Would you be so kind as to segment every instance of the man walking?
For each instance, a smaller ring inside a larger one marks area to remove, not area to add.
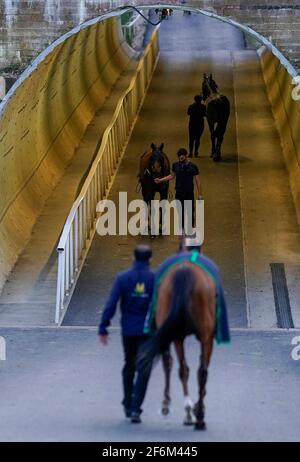
[[[134,251],[134,264],[129,270],[119,273],[114,282],[111,292],[104,309],[99,327],[99,340],[101,344],[107,345],[108,341],[108,335],[107,328],[116,311],[118,302],[120,299],[122,337],[125,361],[122,373],[123,379],[124,398],[122,402],[126,417],[131,417],[132,423],[140,423],[141,406],[145,396],[148,381],[151,370],[142,370],[137,364],[137,358],[142,346],[148,338],[144,333],[144,324],[151,300],[153,291],[154,279],[154,274],[150,269],[150,260],[152,256],[152,252],[150,247],[145,245],[138,245]]]
[[[165,177],[155,180],[156,183],[160,183],[166,181],[170,181],[176,178],[175,188],[176,192],[175,198],[181,203],[181,225],[183,230],[185,227],[185,222],[184,217],[189,214],[190,209],[192,212],[192,226],[195,227],[195,211],[194,182],[195,184],[198,198],[202,200],[202,189],[200,179],[199,171],[198,167],[189,160],[187,151],[185,148],[181,148],[177,153],[179,161],[173,164],[171,174]],[[191,202],[191,209],[189,206]]]
[[[194,103],[188,107],[187,115],[189,115],[189,157],[192,157],[194,151],[195,157],[199,157],[200,140],[204,130],[204,118],[206,115],[206,108],[204,104],[202,104],[202,96],[197,94],[194,98]]]

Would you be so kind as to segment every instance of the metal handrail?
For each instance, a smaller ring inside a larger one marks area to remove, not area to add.
[[[146,48],[137,68],[136,74],[132,79],[128,88],[120,98],[110,124],[105,130],[99,150],[81,190],[72,207],[66,221],[57,247],[58,255],[58,264],[55,321],[58,325],[62,320],[74,289],[90,242],[95,231],[95,224],[97,216],[96,204],[106,196],[114,173],[121,155],[125,148],[148,87],[159,56],[158,35],[157,27],[153,33],[150,41]]]
[[[130,28],[142,17],[137,14],[136,15],[134,18],[130,23],[122,25],[122,28]]]

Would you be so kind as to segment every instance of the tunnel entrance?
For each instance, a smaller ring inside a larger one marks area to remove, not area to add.
[[[274,263],[286,263],[288,280],[292,281],[293,296],[291,300],[292,311],[297,295],[295,274],[298,270],[292,249],[298,249],[298,229],[279,141],[267,95],[259,58],[255,49],[248,49],[241,27],[213,15],[193,9],[191,16],[183,15],[183,7],[179,7],[170,19],[161,23],[161,58],[123,160],[111,191],[112,199],[123,188],[134,198],[136,194],[132,179],[132,172],[136,170],[138,157],[152,141],[164,143],[173,163],[178,148],[187,144],[187,107],[199,91],[203,72],[212,72],[222,92],[228,96],[232,105],[232,112],[224,147],[224,163],[217,168],[209,159],[209,135],[207,129],[203,137],[202,150],[198,161],[206,196],[206,252],[219,263],[225,282],[230,308],[231,323],[233,327],[265,326],[274,327],[276,322],[270,265]],[[110,237],[103,239],[95,236],[81,274],[64,321],[64,325],[96,325],[99,320],[99,314],[116,271],[131,264],[131,250],[138,239],[131,237]],[[26,303],[22,297],[24,286],[20,285],[22,274],[16,269],[0,298],[0,309],[6,313],[17,313],[35,300],[36,305],[41,303],[33,288],[37,287],[36,280],[26,292]],[[165,241],[158,240],[153,243],[156,265],[162,257],[176,251],[178,243],[176,239]],[[55,272],[55,248],[51,247],[49,255],[45,260],[39,281]],[[57,46],[88,30],[88,23],[59,41]],[[287,216],[285,227],[294,231],[287,234],[277,226],[283,215]],[[278,248],[269,237],[275,227],[281,244]],[[93,22],[97,23],[121,14],[119,10]],[[267,206],[274,211],[273,220],[266,220]],[[50,301],[42,307],[51,312]],[[279,185],[275,194],[271,194],[274,188],[273,184]],[[17,295],[11,298],[15,283]],[[266,234],[261,227],[261,223],[266,223]],[[261,202],[261,190],[267,197]],[[265,188],[264,181],[267,177],[269,186]],[[36,63],[36,69],[42,64],[42,60]],[[37,316],[31,310],[30,316]],[[55,91],[49,95],[55,97]]]
[[[260,201],[259,191],[263,187],[258,177],[264,170],[273,177],[275,164],[279,169],[288,183],[283,188],[289,187],[283,161],[269,158],[269,149],[265,149],[264,132],[256,127],[257,107],[261,110],[260,124],[274,124],[261,71],[260,61],[255,49],[248,49],[241,29],[225,23],[219,26],[219,19],[197,14],[185,17],[179,8],[173,16],[161,23],[161,59],[143,108],[120,172],[122,183],[117,182],[111,196],[116,202],[118,192],[124,184],[126,190],[131,191],[131,176],[126,174],[132,169],[137,155],[152,141],[165,143],[167,153],[171,153],[172,161],[176,161],[176,150],[187,142],[186,123],[186,110],[194,95],[199,92],[203,72],[212,72],[223,93],[228,96],[232,104],[233,111],[226,136],[224,163],[218,171],[209,160],[209,138],[208,131],[204,134],[199,162],[200,173],[203,179],[205,193],[205,252],[220,264],[226,287],[232,327],[275,326],[276,322],[270,265],[274,255],[281,259],[286,258],[282,252],[267,244],[266,237],[261,235],[262,230],[254,232],[252,220],[264,221],[266,212]],[[97,325],[101,303],[105,300],[106,288],[111,282],[110,276],[116,264],[122,268],[128,266],[131,256],[131,250],[136,240],[131,237],[107,237],[105,241],[96,236],[64,321],[64,325]],[[155,256],[155,263],[176,250],[177,242],[173,237],[167,241],[157,240],[152,243]],[[251,149],[252,137],[263,150],[261,161]],[[274,125],[271,134],[267,136],[270,146],[280,142]],[[254,181],[258,184],[252,209],[249,203],[252,192],[250,185]],[[104,256],[106,263],[105,271],[100,269],[101,265],[97,263],[99,254]],[[92,285],[95,296],[94,309],[88,294],[88,289]],[[297,228],[295,215],[291,214],[292,225]],[[257,252],[257,245],[262,259],[255,261]],[[197,32],[195,36],[187,32],[188,27]],[[278,214],[271,226],[275,226],[280,220]],[[99,287],[99,279],[104,281],[103,288]],[[289,191],[290,201],[286,208],[291,207],[292,199]],[[94,273],[96,266],[101,273]],[[116,251],[112,258],[111,249]],[[247,122],[249,116],[253,124]],[[279,192],[275,203],[283,191]],[[249,94],[253,100],[250,104]]]
[[[255,31],[251,28],[231,19],[206,10],[185,5],[175,5],[171,3],[158,4],[148,5],[125,6],[111,11],[86,22],[63,35],[51,45],[42,52],[38,57],[19,78],[2,103],[0,101],[0,115],[4,108],[7,101],[24,79],[28,78],[31,72],[40,62],[44,60],[48,53],[52,51],[54,47],[71,36],[80,32],[83,28],[88,27],[98,21],[104,21],[112,17],[119,17],[130,11],[140,11],[144,13],[149,10],[150,11],[161,10],[164,8],[170,9],[173,11],[178,11],[187,12],[195,14],[200,14],[210,18],[216,19],[220,21],[238,28],[252,39],[256,43],[266,46],[276,56],[291,75],[292,77],[296,77],[297,73],[293,66],[279,50],[272,44],[268,38]]]

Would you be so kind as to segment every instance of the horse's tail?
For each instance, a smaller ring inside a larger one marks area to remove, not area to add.
[[[177,338],[184,337],[186,313],[190,311],[191,300],[195,279],[192,269],[189,267],[181,267],[175,271],[172,283],[172,292],[173,292],[169,316],[160,328],[156,330],[154,334],[145,345],[139,359],[142,367],[151,367],[152,362],[155,357],[166,350],[169,346],[171,342]]]
[[[224,127],[224,131],[225,133],[227,123],[230,115],[231,107],[229,99],[224,95],[220,95],[218,99],[208,100],[206,102],[206,114],[208,122],[221,123]]]
[[[229,118],[231,109],[230,101],[229,100],[226,96],[222,95],[222,98],[224,110],[224,114],[227,119]]]

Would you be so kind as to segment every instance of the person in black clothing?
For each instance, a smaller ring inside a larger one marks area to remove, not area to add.
[[[192,201],[192,226],[195,227],[195,209],[194,184],[195,182],[197,193],[197,198],[201,199],[203,198],[198,166],[194,164],[188,159],[188,151],[184,148],[180,148],[177,154],[180,161],[174,163],[172,167],[172,173],[165,177],[155,180],[156,183],[159,183],[172,180],[176,178],[175,188],[176,192],[175,198],[181,203],[182,209],[181,221],[182,229],[184,229],[184,222],[185,210],[189,211],[188,205],[185,201]]]
[[[202,96],[197,94],[194,98],[194,103],[188,107],[187,113],[189,116],[189,157],[193,157],[193,150],[196,157],[199,157],[200,140],[204,130],[204,118],[206,114],[206,108],[204,104],[202,104]]]
[[[102,345],[107,345],[108,341],[108,333],[107,328],[116,311],[118,302],[120,299],[122,336],[125,361],[122,373],[123,378],[124,398],[122,404],[123,404],[126,417],[131,417],[132,423],[140,423],[141,406],[144,399],[151,370],[142,369],[137,363],[137,358],[144,344],[148,340],[148,336],[144,334],[144,325],[146,316],[151,302],[154,284],[154,273],[150,270],[149,261],[152,255],[151,247],[144,245],[140,245],[135,248],[134,254],[135,258],[133,266],[128,270],[118,274],[114,282],[111,292],[104,309],[98,332],[99,340]],[[134,381],[136,374],[136,381]]]

